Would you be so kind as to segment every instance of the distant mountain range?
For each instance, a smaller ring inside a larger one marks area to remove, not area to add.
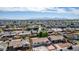
[[[4,18],[6,19],[0,19],[1,20],[79,20],[79,19],[73,18],[75,19],[63,18],[50,18],[44,17],[46,18],[39,18],[27,19],[10,19]]]

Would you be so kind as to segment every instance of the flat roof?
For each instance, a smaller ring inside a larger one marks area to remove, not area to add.
[[[48,51],[47,47],[43,46],[39,46],[41,47],[37,47],[33,48],[33,51]]]
[[[0,44],[0,49],[3,49],[3,51],[6,51],[7,47],[7,44],[3,42],[1,43]]]
[[[61,49],[67,47],[68,47],[72,44],[68,43],[60,43],[58,44],[53,44],[58,48],[56,49]]]
[[[50,39],[53,40],[63,40],[64,37],[61,35],[52,35],[48,37],[52,38]]]
[[[18,40],[12,40],[9,44],[9,46],[18,47],[20,47],[24,44],[28,44],[30,43],[26,40],[22,40],[21,42],[21,39],[16,39]]]
[[[35,37],[37,38],[31,38],[33,43],[42,42],[50,41],[47,39],[49,38],[39,38]]]
[[[51,45],[47,46],[47,48],[49,51],[54,50],[55,50],[55,47]]]

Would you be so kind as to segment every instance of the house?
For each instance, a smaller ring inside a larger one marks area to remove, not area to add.
[[[34,46],[33,51],[48,51],[47,47],[43,46],[39,46],[41,47],[35,47]]]
[[[65,43],[66,42],[63,36],[61,35],[52,35],[48,37],[49,41],[50,41],[55,44],[56,43]]]
[[[58,50],[62,49],[67,48],[73,44],[69,43],[57,43],[59,44],[54,44],[54,45],[57,49]]]
[[[65,38],[61,35],[52,35],[48,37],[52,38],[50,39],[53,40],[63,40]]]
[[[31,31],[23,31],[17,34],[21,36],[24,35],[28,35],[28,37],[31,33]]]
[[[60,31],[64,31],[60,28],[52,28],[52,30],[57,32]]]
[[[7,44],[5,42],[1,41],[0,42],[0,51],[6,51],[7,49]]]
[[[35,37],[37,38],[31,38],[33,45],[32,43],[33,47],[44,46],[50,44],[50,40],[49,42],[48,38],[41,38]]]
[[[18,40],[11,40],[9,43],[9,47],[12,46],[13,46],[13,48],[21,47],[26,44],[29,45],[30,43],[26,40],[16,39]]]
[[[55,47],[53,45],[49,45],[48,47],[47,45],[47,49],[50,51],[55,50]]]

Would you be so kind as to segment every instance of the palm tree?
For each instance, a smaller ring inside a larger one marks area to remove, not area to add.
[[[7,47],[9,47],[10,41],[11,40],[7,40],[6,44],[7,42]]]
[[[34,50],[32,48],[32,44],[31,35],[29,35],[29,40],[30,44],[29,49],[30,51]]]

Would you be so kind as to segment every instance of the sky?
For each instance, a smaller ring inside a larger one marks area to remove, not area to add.
[[[79,17],[79,7],[46,7],[48,8],[44,7],[46,8],[42,7],[44,8],[30,7],[26,8],[28,7],[0,7],[0,19],[39,19],[37,18],[44,19],[50,19],[55,18],[60,19],[64,18],[69,19],[76,19],[74,18],[78,19]]]
[[[63,19],[61,18],[71,19],[75,19],[73,18],[79,19],[79,6],[78,8],[79,4],[79,0],[5,0],[7,1],[3,0],[0,0],[0,19],[38,19],[36,18],[45,19],[58,18]],[[75,7],[76,6],[78,7]]]

